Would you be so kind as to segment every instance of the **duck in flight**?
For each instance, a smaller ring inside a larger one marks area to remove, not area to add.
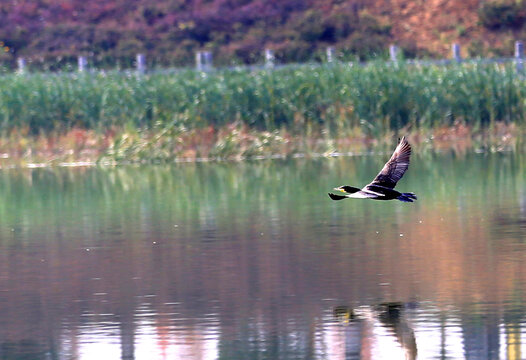
[[[333,189],[344,193],[344,195],[328,194],[332,200],[342,200],[348,198],[354,198],[380,200],[390,200],[397,199],[403,202],[412,202],[418,199],[414,193],[402,193],[394,189],[397,183],[402,177],[409,166],[411,151],[411,146],[405,137],[402,137],[392,155],[380,172],[373,181],[361,189],[346,185],[340,186]]]

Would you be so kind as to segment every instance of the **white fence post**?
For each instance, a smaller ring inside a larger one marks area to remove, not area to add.
[[[25,73],[26,69],[26,59],[22,57],[19,57],[17,60],[17,73],[21,74]]]
[[[397,62],[398,60],[398,47],[395,45],[390,45],[389,48],[390,60],[393,62]]]
[[[274,67],[274,61],[275,59],[273,50],[269,49],[265,49],[264,53],[265,61],[265,67],[270,68]]]
[[[199,51],[196,54],[196,67],[198,71],[203,71],[205,66],[204,61],[204,59],[203,52]]]
[[[202,71],[203,64],[202,61],[202,56],[200,51],[197,51],[195,55],[195,62],[196,68],[198,71]]]
[[[460,45],[457,43],[453,43],[452,46],[452,56],[455,61],[459,63],[463,60],[462,59],[460,53]]]
[[[208,51],[198,51],[196,54],[196,67],[198,71],[207,71],[211,69],[212,67],[212,53]]]
[[[333,63],[335,61],[334,52],[335,52],[334,47],[327,47],[326,50],[326,59],[328,63]]]
[[[78,70],[79,72],[83,72],[86,71],[87,67],[87,58],[84,56],[79,56],[78,59]]]
[[[524,53],[524,49],[523,42],[521,41],[516,41],[515,44],[515,50],[514,55],[516,67],[517,72],[518,71],[522,71],[524,67],[523,63]]]
[[[208,69],[212,69],[213,65],[213,62],[212,53],[208,51],[207,51],[204,53],[205,57],[205,62]]]
[[[140,53],[136,55],[136,69],[139,74],[144,74],[146,70],[146,58],[144,54]]]

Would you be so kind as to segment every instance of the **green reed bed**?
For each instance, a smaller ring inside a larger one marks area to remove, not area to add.
[[[367,66],[352,66],[346,65],[324,66],[319,65],[292,67],[270,70],[228,70],[200,73],[191,70],[175,72],[158,72],[141,76],[120,72],[77,74],[68,73],[50,74],[4,75],[0,77],[0,130],[27,126],[33,133],[54,129],[65,129],[77,126],[93,129],[104,129],[108,127],[132,125],[138,128],[148,128],[155,124],[180,124],[188,127],[221,126],[237,121],[255,128],[269,130],[284,128],[301,133],[309,126],[320,126],[331,131],[359,127],[369,134],[376,135],[408,126],[415,128],[430,128],[450,125],[455,121],[482,128],[498,121],[524,123],[526,84],[511,65],[467,65],[442,67],[428,66],[371,64]]]
[[[0,168],[8,159],[12,162],[55,162],[66,161],[143,162],[206,158],[240,158],[282,155],[355,151],[360,145],[356,140],[375,139],[391,142],[393,133],[424,134],[424,140],[435,134],[437,147],[440,139],[479,133],[474,146],[497,149],[511,146],[510,134],[517,129],[524,129],[526,100],[526,82],[513,65],[494,65],[471,64],[425,67],[407,64],[372,63],[366,66],[344,64],[292,66],[265,70],[217,70],[203,74],[192,70],[158,71],[141,75],[131,72],[55,73],[0,74]],[[484,139],[489,134],[489,142]]]

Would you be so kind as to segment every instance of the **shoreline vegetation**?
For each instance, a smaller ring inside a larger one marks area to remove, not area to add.
[[[253,130],[238,124],[231,124],[217,131],[211,128],[196,129],[175,135],[155,130],[141,131],[111,130],[106,133],[99,133],[92,130],[74,129],[66,133],[43,134],[35,136],[12,131],[9,137],[0,137],[0,169],[19,168],[107,166],[125,164],[145,164],[228,161],[351,156],[374,153],[387,153],[402,133],[408,136],[417,153],[424,154],[436,152],[451,151],[459,155],[471,152],[509,152],[526,150],[526,132],[513,124],[507,125],[498,123],[494,128],[476,131],[469,127],[461,125],[439,128],[429,131],[389,133],[379,138],[372,138],[358,131],[333,138],[329,138],[323,134],[304,136],[294,136],[284,131],[273,132]]]
[[[256,70],[217,70],[205,73],[191,70],[155,72],[143,75],[129,72],[2,74],[0,85],[0,167],[28,166],[174,162],[178,161],[231,160],[305,156],[332,156],[377,151],[390,146],[400,134],[409,135],[416,146],[423,150],[452,149],[456,151],[511,151],[523,146],[526,117],[526,83],[513,64],[457,64],[446,66],[417,66],[402,63],[374,63],[363,66],[352,66],[348,64],[312,65]]]

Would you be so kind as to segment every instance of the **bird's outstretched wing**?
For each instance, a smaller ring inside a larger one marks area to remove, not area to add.
[[[411,151],[411,146],[405,137],[403,136],[388,162],[384,166],[380,172],[371,183],[372,184],[390,188],[394,188],[399,180],[400,180],[409,166]]]

